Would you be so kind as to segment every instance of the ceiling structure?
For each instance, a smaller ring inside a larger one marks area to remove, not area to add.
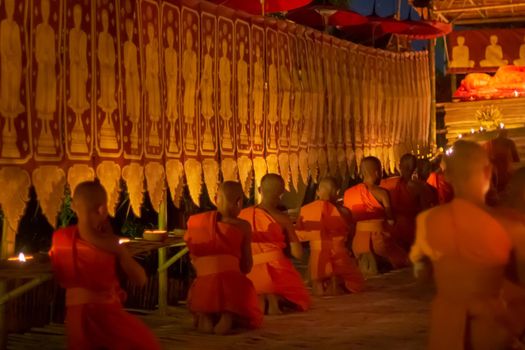
[[[469,25],[495,23],[514,23],[521,22],[525,23],[525,0],[433,0],[433,12],[437,20],[444,21],[458,25]]]

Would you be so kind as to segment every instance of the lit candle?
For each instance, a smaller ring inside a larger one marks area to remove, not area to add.
[[[519,92],[516,90],[514,90],[513,95],[514,93],[514,97],[518,97],[519,96]]]
[[[479,130],[481,131],[479,132],[483,132],[484,130],[485,129],[481,126]]]
[[[504,123],[500,122],[499,127],[501,128],[499,129],[504,129],[505,126]]]
[[[10,261],[18,261],[23,263],[29,260],[33,259],[33,257],[31,256],[25,256],[21,251],[17,257],[12,257],[7,259]]]
[[[471,134],[474,134],[475,132],[475,131],[472,127],[471,129]]]
[[[119,244],[123,244],[128,243],[131,241],[129,238],[120,238],[119,240]]]
[[[458,137],[459,138],[461,139],[463,136],[462,134],[459,134]]]

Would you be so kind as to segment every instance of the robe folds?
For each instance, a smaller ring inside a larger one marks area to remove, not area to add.
[[[405,248],[409,249],[414,242],[415,232],[415,219],[417,215],[421,210],[419,200],[410,189],[408,183],[401,177],[398,176],[385,179],[381,181],[381,186],[389,191],[392,209],[395,217],[395,222],[392,233],[395,240]]]
[[[210,314],[227,312],[236,316],[236,321],[239,325],[257,329],[261,324],[263,319],[263,314],[259,307],[256,291],[252,283],[240,270],[241,247],[244,237],[244,233],[234,225],[217,221],[218,212],[214,211],[203,213],[189,217],[186,234],[184,238],[191,256],[192,263],[195,268],[197,275],[189,291],[188,305],[191,312]]]
[[[435,172],[431,173],[427,180],[427,183],[436,189],[438,197],[438,202],[440,205],[445,204],[449,202],[453,199],[454,195],[453,189],[451,185],[446,181],[443,172],[439,171],[440,172]]]
[[[122,304],[125,294],[120,288],[116,270],[116,259],[114,255],[101,250],[81,239],[76,225],[56,231],[53,236],[50,255],[55,275],[62,287],[66,288],[66,327],[68,348],[78,350],[112,349],[123,350],[130,349],[139,350],[160,349],[160,345],[149,329],[137,318],[128,313],[123,309]]]
[[[310,307],[311,300],[301,277],[291,262],[285,255],[283,250],[286,246],[285,232],[282,227],[268,212],[261,208],[255,207],[250,207],[242,210],[239,217],[249,222],[252,228],[252,250],[254,266],[248,276],[253,283],[258,294],[275,294],[294,304],[298,310],[305,311]]]
[[[351,228],[340,213],[336,206],[328,201],[318,200],[301,207],[299,223],[296,232],[301,241],[310,241],[309,271],[311,280],[323,280],[336,276],[342,279],[347,290],[354,293],[362,291],[364,284],[364,279],[353,257],[351,256],[346,244]]]
[[[420,214],[417,219],[416,241],[410,253],[411,261],[416,264],[428,258],[432,264],[437,292],[432,303],[429,349],[433,350],[494,349],[507,349],[513,337],[518,335],[520,329],[508,309],[501,294],[505,279],[505,274],[512,246],[509,234],[495,218],[483,209],[463,199],[455,199],[448,204],[431,209]]]
[[[391,264],[393,268],[400,268],[407,265],[407,254],[394,240],[391,236],[390,229],[387,227],[385,211],[383,207],[367,188],[365,184],[361,183],[350,188],[344,193],[344,206],[350,210],[356,223],[356,230],[352,245],[354,256],[359,259],[360,254],[373,253],[385,259]]]

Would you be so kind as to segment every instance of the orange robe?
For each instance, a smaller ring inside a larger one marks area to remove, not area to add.
[[[406,181],[401,177],[391,177],[393,178],[383,179],[380,186],[388,190],[390,196],[391,204],[395,217],[395,222],[392,233],[397,242],[408,250],[414,242],[415,232],[415,219],[417,215],[421,210],[419,201],[410,190]]]
[[[509,235],[497,220],[482,209],[462,199],[455,199],[448,204],[431,209],[420,214],[417,219],[416,241],[411,251],[410,258],[415,264],[427,258],[432,262],[437,292],[432,304],[429,349],[433,350],[494,349],[506,349],[513,335],[519,331],[500,294],[505,280],[505,270],[508,263],[512,245]]]
[[[190,288],[188,301],[189,309],[194,313],[204,313],[208,314],[228,312],[236,315],[241,326],[247,326],[251,328],[257,328],[262,324],[263,314],[259,307],[256,291],[252,283],[240,270],[241,247],[244,234],[236,226],[217,221],[217,211],[212,211],[192,216],[188,219],[187,231],[184,238],[190,253],[193,265],[197,273],[197,277]]]
[[[498,192],[504,191],[506,186],[509,181],[512,174],[512,163],[520,161],[515,144],[512,140],[505,138],[496,138],[486,143],[485,147],[489,156],[490,160],[494,167],[494,173],[496,177],[496,187]]]
[[[350,188],[344,193],[344,206],[351,210],[354,219],[357,223],[356,228],[356,232],[352,244],[352,249],[355,256],[359,258],[360,255],[371,252],[386,259],[395,268],[400,268],[406,266],[408,258],[406,252],[399,246],[395,242],[386,228],[385,216],[385,212],[383,207],[366,187],[366,185],[361,183]]]
[[[73,226],[56,231],[53,236],[50,254],[55,276],[62,287],[66,288],[66,325],[68,348],[78,350],[111,349],[121,350],[132,349],[160,349],[160,345],[153,334],[141,321],[124,310],[121,303],[125,294],[120,288],[116,270],[116,257],[95,247],[80,238],[77,227]]]
[[[312,280],[324,280],[333,276],[337,276],[343,279],[347,290],[351,292],[358,292],[362,290],[364,286],[364,279],[354,260],[346,246],[346,242],[351,229],[335,205],[328,201],[318,200],[302,207],[300,213],[300,223],[296,232],[300,240],[310,242],[310,249],[309,266],[310,276]]]
[[[440,205],[445,204],[449,202],[453,199],[454,195],[452,186],[446,181],[443,172],[439,171],[440,172],[435,172],[431,173],[427,180],[427,183],[436,189],[438,196],[438,201]]]
[[[248,276],[253,283],[258,294],[274,294],[282,297],[295,305],[300,310],[304,311],[309,308],[311,301],[303,281],[300,275],[296,270],[290,260],[284,255],[283,250],[286,246],[285,234],[281,225],[266,211],[257,207],[250,207],[242,210],[239,217],[249,222],[252,227],[252,250],[254,265],[252,270]]]

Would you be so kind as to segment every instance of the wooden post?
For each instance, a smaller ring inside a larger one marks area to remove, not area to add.
[[[432,151],[436,149],[437,145],[436,136],[436,88],[435,65],[435,51],[436,39],[430,39],[429,42],[429,66],[430,88],[431,95],[430,118],[431,118],[430,123],[429,144]]]
[[[166,315],[167,311],[168,280],[168,273],[167,269],[161,271],[160,268],[165,265],[167,254],[167,248],[163,247],[158,250],[158,310],[160,315]],[[159,230],[167,230],[167,188],[164,192],[163,197],[159,211],[158,220],[158,226]]]
[[[451,97],[452,99],[455,91],[456,91],[457,87],[457,75],[455,74],[451,74]]]

